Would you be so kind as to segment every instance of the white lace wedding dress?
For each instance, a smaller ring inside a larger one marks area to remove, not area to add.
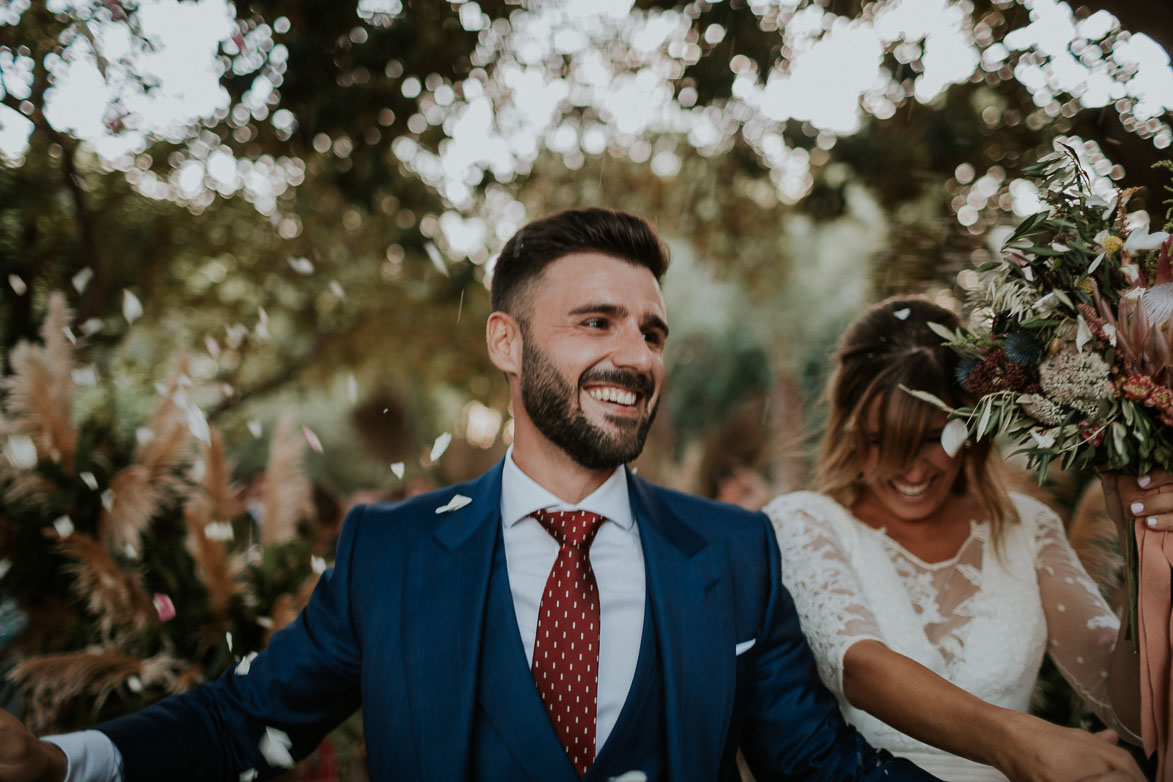
[[[1061,521],[1047,506],[1025,495],[1011,494],[1021,522],[1006,525],[1001,550],[995,551],[986,521],[970,520],[970,535],[953,558],[935,563],[925,563],[878,529],[867,526],[834,501],[815,492],[798,492],[776,498],[764,509],[775,526],[781,549],[783,580],[795,600],[802,626],[816,657],[822,679],[838,698],[845,717],[874,745],[910,759],[928,771],[952,782],[1006,780],[997,770],[941,751],[902,733],[846,702],[842,688],[842,662],[845,651],[858,640],[877,640],[990,703],[1026,712],[1044,653],[1048,651],[1064,676],[1102,720],[1121,731],[1108,704],[1106,671],[1119,623],[1069,546]]]

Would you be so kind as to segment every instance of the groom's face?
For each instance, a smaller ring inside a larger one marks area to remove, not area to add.
[[[658,284],[649,269],[596,253],[581,253],[565,256],[546,267],[529,290],[529,311],[522,321],[524,347],[520,388],[525,411],[540,433],[584,467],[601,471],[634,460],[640,453],[657,408],[664,379],[663,350],[668,331],[663,300]]]

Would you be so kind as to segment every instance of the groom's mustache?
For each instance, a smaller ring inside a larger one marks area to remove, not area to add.
[[[580,387],[589,383],[596,383],[612,385],[630,390],[649,398],[655,389],[655,383],[650,375],[627,370],[611,369],[601,370],[589,370],[580,377]]]

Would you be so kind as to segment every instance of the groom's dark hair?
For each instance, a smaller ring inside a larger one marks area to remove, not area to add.
[[[669,261],[666,247],[646,220],[631,214],[602,208],[580,208],[558,212],[529,223],[521,228],[504,246],[493,268],[491,287],[491,306],[494,311],[502,311],[524,320],[524,314],[516,311],[521,294],[537,280],[546,266],[567,255],[577,253],[597,253],[647,268],[658,282],[667,269]]]

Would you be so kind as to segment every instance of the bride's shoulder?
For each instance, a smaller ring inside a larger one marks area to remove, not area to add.
[[[819,492],[803,490],[777,496],[762,509],[776,525],[783,524],[795,519],[830,521],[845,516],[849,516],[848,511],[832,498]]]

